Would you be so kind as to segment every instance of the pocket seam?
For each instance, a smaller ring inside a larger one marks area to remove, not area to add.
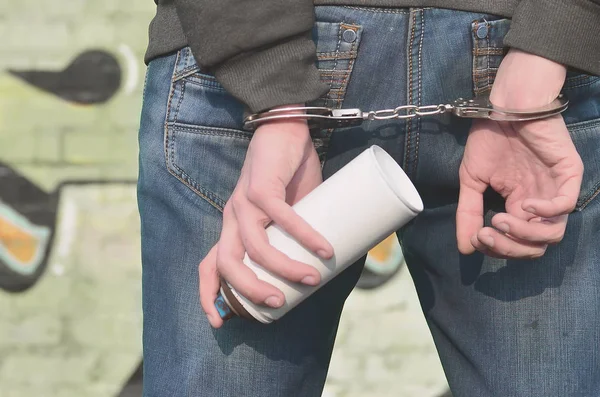
[[[165,166],[168,172],[177,179],[185,186],[192,190],[199,197],[222,213],[224,204],[213,200],[205,194],[183,178],[184,175],[187,176],[173,161],[173,155],[169,152],[173,149],[174,141],[174,136],[171,136],[170,126],[171,124],[170,119],[172,111],[172,102],[175,95],[176,87],[179,82],[175,80],[176,72],[180,59],[182,50],[178,50],[176,58],[175,65],[173,69],[169,97],[167,104],[167,110],[165,118],[164,131],[163,129],[164,139],[163,144],[164,148]],[[183,92],[185,88],[185,84],[182,84],[182,93],[174,117],[175,123],[177,119],[177,113],[183,97]],[[175,172],[171,166],[173,162],[173,167],[180,171],[183,175],[179,175]]]
[[[565,80],[565,83],[563,87],[563,90],[575,89],[576,88],[586,87],[596,83],[600,81],[600,77],[597,76],[581,75],[579,76],[573,76]],[[584,82],[577,82],[581,79]],[[571,82],[575,83],[573,85],[569,84]]]
[[[575,207],[575,211],[579,212],[585,209],[600,193],[600,181],[597,181],[592,187],[587,194],[578,199]],[[567,125],[570,134],[576,133],[579,131],[592,129],[596,126],[600,126],[600,119],[594,119],[585,121],[573,123]]]
[[[576,205],[576,209],[575,210],[579,212],[585,209],[600,193],[600,182],[595,186],[595,190],[593,189],[592,188],[592,192],[583,199],[578,201]]]
[[[176,122],[170,122],[168,126],[179,131],[186,131],[195,134],[205,136],[220,136],[243,139],[249,141],[250,141],[252,137],[252,133],[241,130],[223,127],[203,126],[191,124]]]
[[[186,186],[211,205],[221,212],[222,212],[226,202],[212,192],[202,187],[182,169],[177,164],[174,159],[175,136],[174,125],[170,124],[167,128],[167,133],[170,137],[169,152],[167,163],[167,167],[168,171]]]
[[[184,84],[188,83],[193,84],[200,87],[219,92],[227,92],[216,80],[212,80],[204,77],[195,77],[198,76],[203,76],[199,74],[192,74],[187,76],[183,81]]]
[[[185,78],[198,72],[199,72],[200,68],[196,65],[192,65],[180,71],[175,73],[173,80],[175,82]]]

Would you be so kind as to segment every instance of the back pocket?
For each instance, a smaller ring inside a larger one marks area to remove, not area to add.
[[[220,211],[231,195],[238,181],[252,133],[242,129],[244,107],[220,85],[214,76],[197,65],[189,48],[178,51],[169,100],[165,136],[165,148],[166,165],[170,173],[198,195]],[[361,34],[361,26],[337,22],[316,22],[313,34],[317,49],[317,66],[321,73],[321,78],[329,87],[328,93],[307,105],[314,106],[341,107],[356,56]],[[313,134],[313,142],[321,158],[325,156],[328,134]]]
[[[344,23],[320,22],[316,22],[313,36],[317,46],[317,65],[323,82],[329,85],[329,92],[310,105],[321,106],[333,108],[341,108],[357,54],[362,34],[362,29],[359,25]]]

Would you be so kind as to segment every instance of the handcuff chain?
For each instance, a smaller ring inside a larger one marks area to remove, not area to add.
[[[357,108],[347,109],[334,109],[323,107],[298,107],[280,108],[251,115],[244,119],[244,128],[254,128],[261,123],[267,121],[287,119],[304,119],[309,120],[309,128],[319,128],[324,129],[348,127],[360,125],[363,121],[368,120],[410,119],[422,116],[429,116],[450,113],[458,117],[474,119],[488,119],[498,121],[524,121],[535,120],[559,114],[568,108],[568,98],[561,94],[551,103],[542,107],[525,111],[505,109],[493,106],[487,97],[480,97],[467,100],[460,98],[450,104],[426,105],[422,106],[414,105],[404,105],[391,109],[386,109],[364,112]]]
[[[366,115],[365,120],[378,120],[401,119],[410,119],[419,116],[425,116],[442,114],[452,109],[453,105],[443,104],[437,105],[428,105],[424,106],[410,105],[405,105],[399,106],[393,109],[386,109],[373,111],[369,111]]]

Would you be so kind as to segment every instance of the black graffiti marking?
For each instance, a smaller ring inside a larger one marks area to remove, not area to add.
[[[66,68],[61,71],[28,70],[24,71],[14,70],[8,70],[13,75],[40,89],[57,96],[69,102],[80,104],[97,104],[106,102],[114,95],[120,86],[122,73],[117,59],[110,53],[100,50],[88,50],[77,56]]]
[[[6,164],[0,162],[0,201],[35,225],[49,228],[50,235],[44,250],[42,258],[37,265],[37,269],[33,273],[28,275],[15,272],[0,258],[0,289],[10,292],[22,292],[34,286],[44,272],[51,250],[56,228],[57,212],[61,191],[65,186],[74,185],[135,184],[135,180],[85,180],[65,181],[59,184],[54,192],[47,193],[27,178],[14,170]]]
[[[44,249],[43,256],[35,271],[31,274],[21,274],[16,272],[0,259],[0,288],[10,292],[21,292],[35,284],[44,271],[54,236],[58,199],[58,194],[45,192],[25,177],[15,171],[7,165],[0,162],[0,201],[35,225],[47,227],[50,231],[50,235]]]

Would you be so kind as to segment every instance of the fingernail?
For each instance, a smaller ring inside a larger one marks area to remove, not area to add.
[[[485,236],[480,236],[479,239],[483,244],[489,247],[493,247],[494,245],[494,240],[491,236],[483,235]]]
[[[302,284],[313,286],[317,285],[318,283],[315,277],[313,276],[305,276],[301,281]]]
[[[471,245],[475,248],[479,246],[480,244],[479,240],[478,240],[476,235],[473,235],[470,239],[470,241]]]
[[[279,298],[275,296],[269,296],[265,301],[266,304],[271,307],[276,308],[280,307],[282,303],[281,302],[280,298]]]
[[[207,314],[207,317],[210,323],[211,322],[212,324],[213,320],[213,316],[209,314]]]
[[[499,230],[505,233],[509,233],[509,225],[506,223],[500,223],[495,227]]]
[[[330,257],[330,256],[327,252],[327,251],[323,249],[319,249],[318,251],[317,249],[317,255],[323,259],[329,259]]]
[[[531,207],[529,207],[525,210],[530,213],[535,214],[536,211],[535,208]]]

